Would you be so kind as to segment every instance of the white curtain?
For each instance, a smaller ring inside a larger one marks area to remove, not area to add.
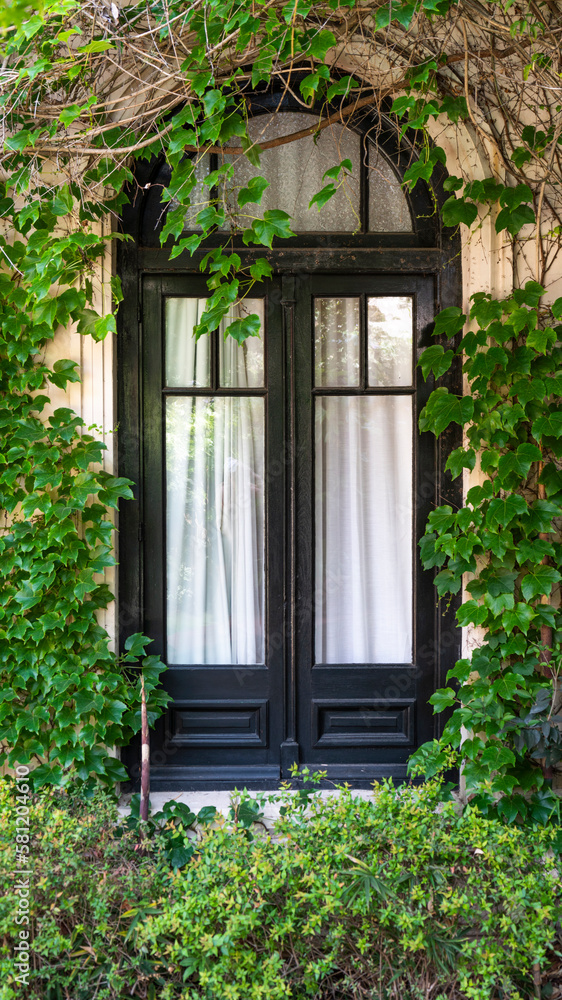
[[[409,396],[331,397],[316,399],[315,489],[316,563],[315,599],[316,663],[399,663],[412,662],[412,401]]]
[[[262,397],[175,396],[166,399],[167,599],[168,663],[254,664],[264,661],[264,405]],[[171,365],[182,369],[182,385],[195,385],[198,353],[186,346],[185,341],[193,343],[192,330],[204,306],[204,300],[183,300],[183,307],[173,307],[167,316],[167,348]],[[230,337],[222,347],[222,365],[232,373],[232,384],[244,388],[248,382],[248,356]],[[191,359],[192,369],[182,368],[188,355]]]

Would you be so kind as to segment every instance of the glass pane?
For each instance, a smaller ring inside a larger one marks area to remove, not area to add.
[[[314,299],[315,372],[315,386],[322,387],[359,386],[360,318],[360,298],[319,298]]]
[[[197,215],[209,204],[209,187],[203,183],[204,179],[210,172],[210,155],[206,153],[200,156],[194,163],[196,183],[190,194],[190,207],[184,221],[184,230],[193,230],[197,231],[201,229],[196,220]],[[170,207],[174,207],[173,200]]]
[[[264,402],[263,398],[175,398],[166,399],[167,605],[168,663],[256,664],[264,662]]]
[[[281,209],[292,217],[292,229],[296,232],[318,231],[353,232],[359,228],[360,137],[342,125],[334,124],[318,133],[315,140],[312,135],[263,151],[259,168],[253,167],[246,158],[224,158],[234,163],[234,179],[226,186],[225,197],[227,210],[241,226],[249,226],[254,217],[262,218],[264,210]],[[285,112],[275,115],[261,115],[250,120],[248,127],[250,138],[258,144],[306,129],[318,121],[317,117],[304,113]],[[351,174],[333,197],[319,212],[315,205],[309,210],[309,201],[324,186],[323,173],[347,158],[351,160],[353,167]],[[246,186],[252,177],[260,174],[266,177],[270,185],[265,191],[259,204],[249,204],[242,209],[237,208],[236,194],[239,187]]]
[[[411,385],[413,378],[413,299],[409,295],[368,298],[368,385],[373,386],[398,386]]]
[[[264,386],[264,347],[263,340],[264,318],[264,299],[247,298],[230,308],[227,318],[220,323],[220,385],[226,387],[254,388]],[[260,336],[247,338],[242,344],[238,344],[233,337],[229,336],[225,340],[223,334],[227,326],[234,320],[251,315],[256,313],[260,319]]]
[[[413,232],[411,215],[406,197],[392,168],[388,162],[379,151],[374,143],[369,143],[369,231],[374,232]]]
[[[408,396],[335,396],[316,399],[315,442],[315,627],[316,663],[409,663],[412,658],[412,399]]]
[[[210,386],[210,344],[208,336],[203,336],[197,342],[193,335],[194,328],[199,321],[207,303],[205,298],[167,298],[165,304],[165,384],[172,387]]]

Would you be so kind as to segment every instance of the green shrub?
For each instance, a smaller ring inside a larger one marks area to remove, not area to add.
[[[18,907],[15,888],[22,865],[16,849],[16,788],[9,780],[0,781],[0,1000],[112,1000],[150,996],[150,984],[159,985],[159,963],[135,952],[131,939],[135,918],[157,900],[165,902],[170,891],[169,870],[137,850],[138,840],[131,832],[120,830],[115,802],[100,790],[88,798],[84,792],[46,788],[29,798],[30,902],[31,972],[27,983],[16,982],[15,947],[22,924],[15,924]]]
[[[327,800],[281,792],[281,816],[273,838],[255,821],[261,810],[247,798],[238,799],[229,822],[207,827],[186,866],[174,870],[168,843],[156,836],[148,853],[138,853],[134,831],[120,827],[113,802],[98,791],[90,801],[81,795],[47,789],[33,799],[30,814],[32,871],[32,972],[25,990],[15,982],[14,874],[17,869],[14,788],[7,780],[0,789],[0,842],[2,846],[0,922],[0,1000],[131,1000],[136,997],[163,1000],[329,1000],[506,1000],[533,996],[533,965],[546,969],[549,952],[556,947],[560,902],[557,895],[555,834],[544,828],[507,827],[469,808],[461,815],[455,802],[439,803],[439,786],[379,787],[374,802],[357,798],[349,790]],[[178,851],[188,835],[180,828],[171,854]]]
[[[246,830],[224,828],[210,833],[192,864],[174,877],[174,904],[145,922],[138,937],[173,966],[182,966],[186,980],[185,998],[212,1000],[281,1000],[287,998],[422,998],[430,996],[464,997],[476,1000],[527,996],[532,989],[532,964],[541,963],[554,936],[557,911],[554,867],[545,857],[553,835],[542,829],[508,828],[469,809],[460,817],[454,802],[437,807],[438,785],[430,784],[422,788],[381,786],[374,803],[356,798],[348,791],[328,802],[314,801],[307,811],[288,800],[278,830],[281,839],[248,838]]]

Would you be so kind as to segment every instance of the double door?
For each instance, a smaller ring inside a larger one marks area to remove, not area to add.
[[[142,626],[167,664],[164,683],[173,700],[156,727],[152,743],[153,788],[272,786],[296,763],[327,771],[328,779],[365,786],[381,775],[405,776],[407,759],[415,747],[434,734],[429,697],[436,684],[437,620],[432,582],[420,570],[416,544],[435,499],[435,444],[417,433],[417,415],[427,393],[415,365],[421,337],[434,315],[433,278],[313,275],[283,277],[256,287],[230,308],[229,321],[241,321],[250,316],[257,335],[240,344],[223,336],[224,322],[211,335],[195,340],[192,333],[205,307],[206,285],[198,276],[154,274],[144,277],[142,292]]]

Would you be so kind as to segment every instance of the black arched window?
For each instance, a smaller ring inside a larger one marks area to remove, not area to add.
[[[430,391],[415,365],[420,350],[428,344],[435,312],[460,300],[460,278],[456,240],[440,229],[435,203],[441,196],[440,184],[404,192],[400,179],[416,151],[387,118],[368,114],[346,126],[341,122],[263,152],[259,170],[231,154],[232,173],[217,193],[226,211],[224,224],[195,255],[169,259],[169,248],[160,248],[159,231],[165,211],[160,192],[171,176],[165,161],[140,165],[138,194],[122,217],[125,230],[135,238],[121,247],[119,264],[124,290],[119,339],[120,472],[138,483],[137,498],[120,513],[120,618],[123,636],[137,628],[151,636],[168,666],[164,682],[173,699],[153,738],[152,783],[158,789],[275,785],[296,762],[327,771],[328,779],[366,786],[383,775],[405,778],[408,755],[436,732],[428,699],[459,651],[451,614],[437,610],[431,576],[421,570],[416,545],[434,504],[455,500],[455,486],[443,472],[447,445],[417,431],[417,416]],[[226,241],[245,263],[266,255],[275,275],[230,308],[229,321],[252,314],[257,335],[239,346],[219,329],[196,342],[192,335],[209,294],[198,267],[202,254]],[[258,143],[304,131],[316,120],[292,99],[270,92],[252,97],[249,132]],[[265,248],[245,247],[236,229],[241,211],[257,217],[270,208],[289,212],[295,236]],[[329,167],[345,162],[345,181],[321,212],[308,206]],[[197,161],[199,183],[185,227],[196,232],[196,217],[209,194],[203,178],[220,162],[214,153]],[[260,204],[239,208],[234,194],[260,172],[270,181]]]

